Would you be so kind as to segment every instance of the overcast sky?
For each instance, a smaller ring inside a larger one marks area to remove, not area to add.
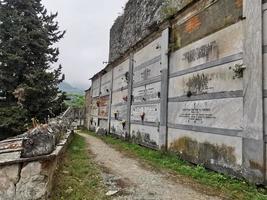
[[[89,0],[43,0],[43,3],[48,10],[54,12],[58,11],[59,15],[58,18],[59,24],[62,30],[67,30],[65,37],[61,42],[56,45],[60,47],[60,58],[59,63],[63,64],[63,71],[66,76],[66,81],[70,83],[74,86],[83,89],[88,89],[90,81],[88,79],[104,67],[103,62],[108,60],[109,42],[109,30],[117,17],[121,13],[126,2],[126,0],[95,0],[97,1]]]

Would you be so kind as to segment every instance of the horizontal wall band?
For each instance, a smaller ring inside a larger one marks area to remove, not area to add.
[[[111,117],[112,122],[113,121],[117,121],[120,122],[125,120],[126,121],[125,119],[118,117],[120,118]]]
[[[108,92],[107,94],[103,94],[102,96],[102,94],[98,97],[100,98],[110,96],[110,94]]]
[[[127,106],[127,102],[123,102],[116,104],[112,104],[111,107],[116,107],[123,106]]]
[[[111,83],[111,80],[109,80],[107,81],[102,83],[101,81],[101,87],[107,84]]]
[[[120,79],[126,76],[124,75],[126,74],[122,74],[118,76],[113,78],[113,81]],[[126,73],[129,71],[125,72]]]
[[[169,78],[172,78],[180,76],[191,73],[199,71],[210,68],[218,66],[232,62],[237,61],[243,59],[243,53],[239,53],[237,54],[236,54],[219,59],[215,61],[213,61],[199,65],[196,66],[191,68],[179,71],[169,75]]]
[[[243,97],[243,91],[241,90],[236,91],[220,92],[215,93],[211,93],[199,95],[189,97],[185,96],[169,98],[169,102],[185,102],[190,101],[207,100],[221,99],[232,98],[238,98]]]
[[[146,85],[151,84],[158,82],[162,81],[161,80],[161,76],[159,76],[161,75],[157,76],[147,80],[139,82],[133,84],[133,88],[135,88]]]
[[[131,124],[140,125],[148,126],[153,127],[159,127],[159,123],[151,122],[144,122],[146,121],[142,122],[142,121],[131,120]]]
[[[155,104],[159,104],[160,103],[160,99],[158,100],[153,100],[147,101],[137,102],[133,102],[132,105],[146,105]]]
[[[204,127],[198,126],[188,125],[174,124],[168,123],[168,128],[172,128],[175,129],[191,131],[198,132],[209,133],[217,135],[231,136],[234,137],[242,137],[242,130],[225,129],[219,128]]]
[[[161,61],[161,55],[160,55],[156,57],[141,64],[135,67],[134,68],[134,72],[141,70],[141,69],[156,63],[160,61]]]
[[[98,117],[99,120],[108,120],[108,117]]]
[[[113,93],[120,92],[124,90],[128,90],[128,86],[126,86],[115,90],[113,90]]]

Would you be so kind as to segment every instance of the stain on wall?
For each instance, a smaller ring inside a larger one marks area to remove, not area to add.
[[[226,167],[232,167],[236,165],[235,148],[230,146],[222,145],[212,144],[208,142],[200,143],[197,141],[188,137],[184,137],[177,140],[176,140],[171,143],[170,146],[169,150],[173,152],[177,153],[183,157],[185,159],[190,161],[194,163],[201,163],[205,165],[206,164],[210,165],[211,164],[217,164],[222,165],[222,164]]]
[[[187,45],[208,35],[226,27],[239,21],[242,17],[243,12],[242,7],[242,2],[235,0],[218,0],[214,1],[206,0],[202,0],[204,1],[199,1],[197,7],[202,8],[202,12],[198,13],[190,18],[184,22],[179,22],[179,18],[176,25],[174,25],[171,35],[172,50],[174,51]],[[195,13],[194,11],[195,7],[191,7],[185,13]]]

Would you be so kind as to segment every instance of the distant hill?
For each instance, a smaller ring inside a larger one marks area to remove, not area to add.
[[[60,90],[69,94],[76,94],[83,95],[84,93],[84,91],[80,89],[74,87],[70,84],[66,82],[62,82],[59,86],[59,88]]]

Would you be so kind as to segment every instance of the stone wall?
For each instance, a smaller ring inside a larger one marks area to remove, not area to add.
[[[59,160],[66,149],[72,138],[74,132],[66,130],[70,128],[70,125],[72,120],[59,118],[57,120],[53,119],[48,125],[41,125],[26,133],[20,136],[6,140],[0,142],[0,199],[9,200],[19,200],[24,199],[41,200],[41,199],[45,200],[50,198],[50,193],[52,189],[53,181],[53,177]],[[70,113],[68,110],[65,114]]]
[[[171,15],[175,13],[180,10],[194,0],[133,0],[129,0],[125,7],[123,14],[117,18],[115,22],[110,31],[110,55],[109,59],[110,63],[119,57],[132,46],[142,39],[147,36],[158,28],[158,24]]]

